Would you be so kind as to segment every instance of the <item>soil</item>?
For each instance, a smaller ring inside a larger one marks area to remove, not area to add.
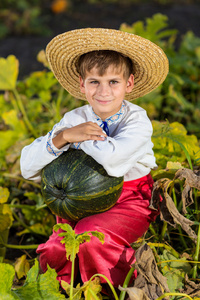
[[[111,4],[105,3],[89,4],[84,2],[84,0],[73,0],[73,6],[67,12],[57,15],[53,15],[49,8],[47,8],[47,20],[46,25],[51,29],[51,34],[47,36],[10,36],[4,39],[0,43],[0,57],[6,57],[11,54],[15,55],[19,59],[20,65],[20,77],[24,77],[34,71],[43,70],[43,65],[36,60],[37,53],[41,50],[45,48],[46,44],[50,41],[52,37],[62,32],[78,28],[93,27],[98,27],[118,29],[122,23],[126,23],[130,25],[139,20],[144,21],[147,17],[151,17],[156,13],[161,13],[168,16],[169,29],[178,29],[179,33],[177,40],[179,43],[181,40],[181,36],[189,30],[193,31],[195,35],[200,37],[200,4],[183,4],[159,5],[152,2],[138,5],[132,4]]]

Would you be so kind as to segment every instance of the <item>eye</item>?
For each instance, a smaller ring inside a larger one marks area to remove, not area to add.
[[[91,82],[90,80],[90,84],[96,84],[100,83],[96,80],[92,80]]]
[[[111,80],[110,83],[112,85],[117,84],[119,82],[116,80]]]

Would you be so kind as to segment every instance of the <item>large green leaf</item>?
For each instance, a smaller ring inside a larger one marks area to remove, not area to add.
[[[0,58],[0,90],[12,90],[15,88],[18,75],[19,67],[19,63],[15,56],[13,55],[11,55],[6,58],[8,59],[2,58]]]
[[[155,43],[162,44],[161,39],[175,35],[177,32],[177,30],[174,30],[166,29],[168,26],[167,20],[168,22],[168,17],[159,13],[152,15],[152,18],[146,18],[146,24],[142,21],[138,21],[132,24],[132,27],[127,25],[123,23],[120,28],[120,30],[135,34],[136,34],[145,38],[146,38]]]
[[[161,261],[162,261],[161,268],[163,274],[167,279],[168,286],[171,292],[178,292],[180,288],[183,288],[185,275],[189,273],[191,269],[191,265],[183,258],[178,259],[169,252],[170,251],[164,250],[162,255],[160,255]]]
[[[27,130],[23,121],[18,118],[17,113],[15,110],[11,110],[7,112],[3,112],[2,117],[6,125],[7,125],[11,128],[3,132],[2,130],[0,133],[0,140],[1,150],[5,150],[12,146],[17,140],[22,139],[23,139],[26,134],[27,134]]]
[[[0,263],[0,299],[5,300],[13,300],[18,298],[11,294],[11,289],[13,282],[13,280],[15,275],[15,271],[13,266],[8,264],[2,263]]]
[[[39,264],[37,260],[36,260],[34,266],[29,270],[25,284],[21,287],[16,289],[12,289],[12,295],[19,297],[16,299],[27,300],[27,299],[34,300],[49,299],[54,300],[58,300],[65,299],[65,296],[60,294],[59,289],[59,282],[60,281],[56,280],[57,274],[55,270],[48,267],[47,273],[43,274],[39,274]]]

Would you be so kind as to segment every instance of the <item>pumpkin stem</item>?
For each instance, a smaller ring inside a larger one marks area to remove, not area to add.
[[[66,198],[66,194],[64,189],[60,188],[57,186],[52,187],[49,185],[47,185],[46,188],[46,192],[49,193],[56,198],[63,200]]]

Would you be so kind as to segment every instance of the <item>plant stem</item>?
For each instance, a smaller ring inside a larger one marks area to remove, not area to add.
[[[30,121],[29,120],[27,115],[22,101],[20,96],[17,91],[15,87],[12,91],[16,98],[18,106],[23,116],[24,120],[25,123],[27,127],[32,134],[36,139],[37,135],[37,134]]]
[[[21,220],[13,210],[12,213],[16,220],[25,228],[31,233],[34,234],[38,234],[35,232]]]
[[[179,236],[182,243],[185,249],[187,249],[187,247],[188,247],[186,242],[183,236],[182,230],[180,225],[178,225],[178,230],[180,234]]]
[[[0,246],[2,245],[4,247],[12,249],[20,249],[18,250],[22,249],[21,250],[25,249],[29,250],[27,249],[37,249],[39,245],[35,244],[29,245],[16,245],[8,244],[4,243],[1,237],[0,238]]]
[[[90,300],[91,298],[90,296],[89,298],[89,294],[90,292],[92,296],[95,300],[99,300],[99,299],[92,289],[91,290],[89,287],[87,296],[86,300],[89,299]]]
[[[8,240],[9,230],[10,229],[5,229],[5,230],[0,232],[0,240],[2,241],[2,245],[0,245],[0,263],[2,263],[4,261],[6,252],[6,248],[4,244],[4,243],[6,244]]]
[[[38,206],[23,204],[8,204],[10,208],[18,208],[23,209],[23,208],[32,210],[37,211],[39,210],[47,207],[47,205],[45,204]]]
[[[21,181],[23,181],[37,188],[41,189],[41,185],[37,183],[36,183],[33,181],[27,180],[22,177],[7,173],[5,173],[1,174],[5,177],[7,177]]]
[[[75,242],[74,240],[73,247],[73,251],[71,257],[72,264],[71,271],[71,275],[70,290],[70,300],[74,299],[73,298],[73,293],[74,277],[75,261],[75,254],[76,256],[75,251]]]
[[[61,87],[59,91],[59,92],[56,105],[56,120],[60,120],[60,116],[61,118],[60,113],[60,108],[63,96],[64,90],[65,89]]]
[[[149,227],[149,229],[153,235],[155,240],[158,241],[158,236],[152,224],[150,224]]]
[[[171,296],[182,296],[187,298],[191,300],[193,300],[189,295],[182,293],[175,293],[171,292],[173,293],[165,293],[155,300],[160,300],[164,298],[164,297]]]
[[[159,237],[160,241],[163,241],[165,233],[166,233],[168,224],[167,223],[166,221],[163,221],[162,232],[161,230],[160,239]]]
[[[119,300],[118,296],[112,284],[106,276],[102,274],[96,273],[98,274],[94,274],[90,279],[88,283],[92,281],[92,279],[98,276],[104,278],[107,282],[112,291],[114,296],[116,300]]]
[[[180,225],[178,226],[178,230],[180,234],[180,239],[185,249],[187,249],[187,245],[185,240],[182,234],[182,231]],[[174,186],[172,190],[173,200],[176,207],[177,209],[177,199],[176,194]]]
[[[197,241],[195,253],[193,259],[195,260],[193,261],[198,261],[199,256],[200,242],[200,226],[199,224],[198,230]],[[197,265],[196,263],[193,269],[193,278],[196,279],[197,273]]]
[[[176,251],[170,246],[163,243],[154,243],[148,242],[150,243],[146,243],[152,248],[153,247],[159,247],[164,248],[171,252],[176,258],[179,258],[180,256],[178,252]]]
[[[177,209],[177,199],[175,189],[173,186],[172,192],[173,196],[173,200],[176,207]]]
[[[129,271],[127,275],[123,284],[123,288],[127,288],[130,281],[132,275],[135,269],[135,268],[132,267]],[[119,300],[124,300],[126,292],[127,291],[121,291],[119,298]]]

